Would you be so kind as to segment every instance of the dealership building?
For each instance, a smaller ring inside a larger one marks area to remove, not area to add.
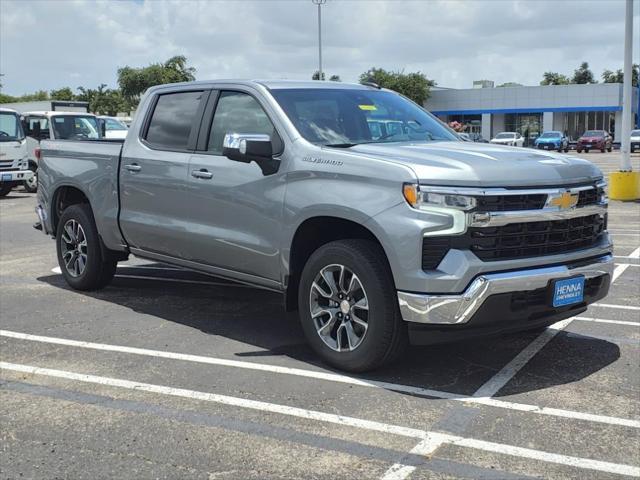
[[[446,122],[456,121],[466,125],[465,131],[472,133],[479,133],[487,140],[504,131],[517,132],[524,136],[527,143],[532,143],[542,132],[552,130],[563,131],[573,142],[587,130],[607,130],[613,135],[615,143],[621,141],[622,99],[623,85],[610,83],[539,86],[522,86],[494,87],[492,81],[475,81],[472,89],[451,89],[435,87],[425,105],[428,110]],[[639,89],[633,88],[633,123],[638,129],[638,116],[640,98]]]

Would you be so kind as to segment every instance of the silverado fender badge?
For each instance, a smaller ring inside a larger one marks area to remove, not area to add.
[[[333,160],[327,159],[323,159],[318,157],[306,156],[302,157],[302,161],[319,164],[325,164],[335,166],[342,166],[344,162]]]

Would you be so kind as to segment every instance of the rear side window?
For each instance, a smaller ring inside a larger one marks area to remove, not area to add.
[[[154,146],[175,150],[186,150],[192,126],[203,95],[202,91],[196,92],[183,92],[160,95],[150,120],[145,140]]]

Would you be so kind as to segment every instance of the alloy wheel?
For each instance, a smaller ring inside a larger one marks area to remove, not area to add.
[[[74,278],[82,275],[86,268],[88,255],[86,234],[78,221],[71,219],[65,223],[60,240],[62,257],[66,271]]]
[[[346,266],[338,264],[333,264],[325,267],[319,272],[311,286],[309,307],[312,319],[317,332],[322,341],[331,349],[338,352],[353,351],[361,344],[368,330],[369,309],[368,298],[361,282],[357,275]]]

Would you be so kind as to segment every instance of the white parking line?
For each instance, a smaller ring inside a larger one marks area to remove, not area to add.
[[[629,256],[629,258],[640,258],[640,247],[637,247]]]
[[[77,381],[87,383],[185,398],[295,417],[390,434],[444,443],[523,458],[533,459],[577,468],[637,477],[640,477],[640,467],[558,454],[532,449],[469,438],[438,432],[433,432],[352,417],[236,397],[113,378],[4,362],[0,362],[0,369]]]
[[[612,283],[628,268],[630,264],[617,264],[614,269],[611,282]]]
[[[632,310],[637,311],[635,310],[640,310],[640,306],[625,305],[621,305],[602,303],[594,303],[589,305],[589,307],[611,308],[615,309]]]
[[[422,396],[490,406],[505,409],[572,419],[636,428],[640,428],[640,421],[580,412],[529,405],[487,398],[477,398],[460,394],[435,390],[414,386],[381,381],[361,379],[339,374],[234,360],[132,347],[80,341],[55,337],[42,336],[4,330],[0,330],[0,336],[9,338],[82,348],[131,354],[237,368],[310,378],[371,388],[376,388]]]
[[[566,319],[555,324],[545,330],[529,344],[495,375],[477,390],[472,397],[492,397],[512,379],[539,351],[572,321],[572,319]]]
[[[640,322],[627,321],[617,320],[604,319],[593,317],[584,317],[580,316],[578,317],[573,317],[573,320],[600,323],[615,324],[629,326],[640,326]]]

